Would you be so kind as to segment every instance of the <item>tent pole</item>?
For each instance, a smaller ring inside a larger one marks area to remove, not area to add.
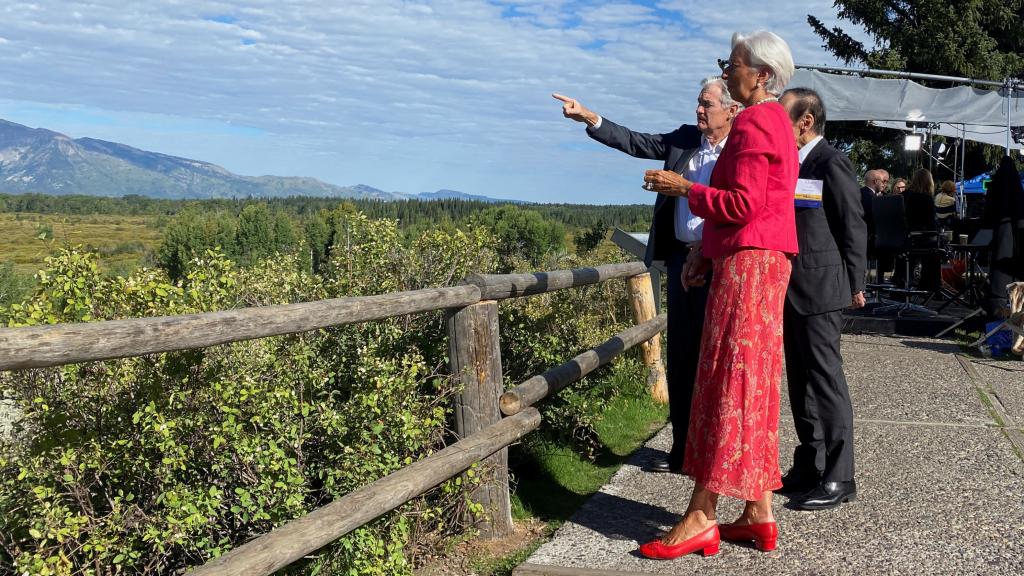
[[[964,193],[964,181],[967,177],[967,167],[964,161],[967,157],[967,124],[961,124],[961,129],[964,133],[961,137],[961,163],[961,177],[957,181],[962,184],[959,188],[959,202],[957,205],[957,213],[962,220],[967,217],[967,194]]]
[[[1006,156],[1010,156],[1011,126],[1011,106],[1012,86],[1010,78],[1005,79],[1006,99],[1006,104],[1007,108],[1006,112],[1007,116],[1006,152]]]
[[[876,69],[860,69],[844,67],[836,67],[796,64],[794,67],[798,68],[828,72],[836,72],[893,76],[899,78],[928,80],[965,83],[998,87],[1009,86],[1016,88],[1024,87],[1024,84],[1014,83],[1009,78],[1001,82],[971,78],[939,75]]]

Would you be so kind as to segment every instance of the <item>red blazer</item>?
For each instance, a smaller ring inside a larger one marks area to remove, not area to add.
[[[795,225],[794,195],[799,171],[798,152],[789,117],[784,108],[774,101],[747,107],[736,117],[725,146],[714,168],[709,185],[694,183],[689,192],[689,204],[691,212],[705,219],[702,252],[705,257],[716,258],[729,255],[743,248],[756,248],[780,251],[789,254],[799,253]]]

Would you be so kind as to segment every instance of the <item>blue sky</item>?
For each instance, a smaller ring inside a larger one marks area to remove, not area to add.
[[[69,134],[112,140],[149,150],[213,162],[242,175],[312,176],[341,186],[362,183],[386,190],[420,192],[446,188],[477,194],[539,202],[652,203],[654,198],[639,188],[643,171],[657,164],[630,158],[589,141],[580,125],[564,119],[550,92],[566,93],[611,119],[641,131],[662,132],[691,121],[699,79],[716,72],[715,58],[728,56],[731,32],[769,28],[787,39],[799,64],[835,64],[805,21],[811,12],[828,25],[839,24],[830,0],[722,1],[438,0],[434,1],[336,0],[161,1],[130,3],[117,0],[5,2],[0,9],[0,118]]]

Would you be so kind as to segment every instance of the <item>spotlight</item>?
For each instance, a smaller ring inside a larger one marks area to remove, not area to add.
[[[907,134],[905,137],[904,146],[904,150],[910,152],[915,152],[920,150],[922,145],[923,137],[921,134]]]

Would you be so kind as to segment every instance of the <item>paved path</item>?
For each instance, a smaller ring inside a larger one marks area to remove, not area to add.
[[[708,558],[692,555],[672,561],[651,561],[636,555],[637,543],[650,540],[674,523],[684,508],[693,483],[686,477],[644,473],[638,466],[647,458],[670,445],[670,429],[664,429],[643,448],[545,544],[514,572],[519,576],[676,574],[867,575],[884,574],[1024,574],[1024,361],[969,360],[957,355],[959,348],[945,341],[900,337],[844,335],[843,350],[855,410],[858,500],[832,511],[802,512],[784,508],[786,498],[775,498],[775,513],[780,526],[779,549],[765,554],[748,547],[724,542],[719,555]],[[795,437],[783,390],[782,438],[783,471],[788,467]],[[724,497],[720,502],[720,517],[727,521],[738,515],[742,504]]]

